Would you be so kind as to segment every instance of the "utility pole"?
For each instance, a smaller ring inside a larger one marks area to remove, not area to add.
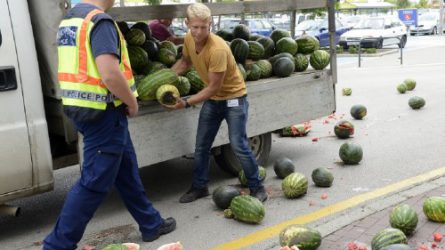
[[[440,14],[439,21],[440,19],[439,24],[439,35],[443,36],[444,24],[445,20],[444,13],[444,2],[445,0],[439,0],[440,11],[439,12]]]
[[[125,5],[125,0],[120,0],[120,7],[124,7]]]

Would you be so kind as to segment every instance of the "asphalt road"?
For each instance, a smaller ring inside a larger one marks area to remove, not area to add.
[[[180,158],[141,169],[141,175],[149,197],[164,216],[174,216],[178,222],[178,230],[150,244],[142,243],[142,249],[154,249],[163,243],[182,241],[185,250],[202,250],[211,248],[301,215],[309,213],[326,206],[422,173],[445,166],[445,148],[443,144],[445,133],[445,85],[445,37],[420,36],[409,38],[404,54],[404,64],[400,66],[399,53],[365,59],[359,69],[354,58],[339,58],[339,69],[337,89],[337,112],[334,118],[326,117],[311,121],[313,128],[306,138],[283,138],[273,137],[273,147],[267,166],[268,176],[265,183],[271,197],[266,203],[266,217],[260,225],[249,225],[223,218],[222,212],[216,209],[209,197],[190,204],[178,204],[179,197],[190,185],[192,160]],[[55,172],[56,187],[52,192],[20,200],[12,203],[22,207],[22,214],[19,218],[0,217],[0,249],[41,249],[40,242],[53,226],[67,192],[79,175],[78,165],[67,168]],[[112,193],[98,211],[88,227],[80,246],[91,245],[99,248],[110,242],[130,241],[141,243],[136,224],[126,210],[116,193]],[[328,189],[317,188],[311,184],[307,195],[297,200],[286,200],[281,193],[281,181],[275,178],[272,166],[275,160],[284,155],[294,161],[298,171],[309,177],[315,167],[329,167],[335,176],[334,185]],[[338,149],[344,141],[333,137],[333,126],[340,118],[349,119],[355,124],[356,135],[348,141],[362,145],[364,152],[364,160],[358,166],[343,166],[338,156]],[[220,170],[213,164],[210,191],[222,184],[237,184],[237,179],[232,178]],[[368,115],[361,121],[352,120],[349,114],[350,106],[360,103],[368,107]],[[403,95],[397,93],[395,86],[407,78],[417,79],[416,89]],[[408,98],[415,95],[425,98],[427,105],[416,112],[408,107]],[[278,237],[273,237],[245,249],[277,249]],[[353,93],[348,97],[341,96],[342,87],[352,87]],[[327,199],[320,198],[325,192]],[[319,138],[313,143],[312,138]]]

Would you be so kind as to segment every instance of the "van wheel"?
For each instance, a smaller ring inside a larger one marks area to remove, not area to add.
[[[230,144],[219,146],[219,150],[214,150],[214,158],[218,166],[224,171],[234,176],[238,176],[238,172],[242,170],[242,168],[237,158],[232,149]],[[253,154],[256,159],[258,164],[264,166],[267,162],[270,153],[271,147],[271,133],[266,133],[260,135],[249,138],[249,144]]]

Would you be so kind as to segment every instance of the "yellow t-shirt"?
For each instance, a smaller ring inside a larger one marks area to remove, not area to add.
[[[212,33],[209,36],[206,44],[199,54],[196,53],[195,44],[192,35],[188,32],[184,40],[183,55],[191,59],[194,67],[198,73],[202,81],[207,85],[209,83],[208,72],[222,72],[226,71],[222,86],[215,96],[213,96],[209,99],[218,100],[225,100],[240,97],[246,94],[246,86],[240,71],[239,71],[235,60],[230,48],[224,40],[218,36]]]

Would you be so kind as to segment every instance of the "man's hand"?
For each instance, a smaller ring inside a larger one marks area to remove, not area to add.
[[[132,117],[136,116],[138,112],[139,107],[135,97],[135,102],[130,106],[129,107],[127,104],[126,111],[127,116],[131,118]]]
[[[176,97],[176,103],[173,105],[162,105],[165,106],[166,108],[173,109],[173,110],[185,108],[186,104],[186,102],[182,99],[180,97]]]

